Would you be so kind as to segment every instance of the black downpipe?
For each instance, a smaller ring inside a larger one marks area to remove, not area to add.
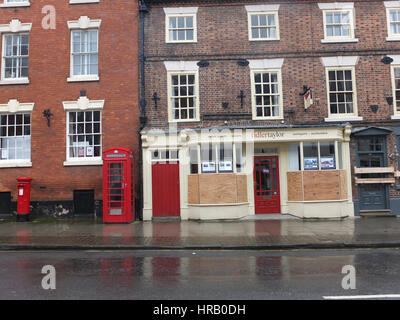
[[[148,13],[148,8],[143,0],[139,0],[139,5],[139,55],[140,91],[139,96],[140,118],[140,127],[138,132],[139,140],[139,195],[140,197],[138,207],[136,220],[143,220],[143,204],[144,200],[143,193],[143,156],[142,147],[141,132],[146,125],[147,119],[145,109],[147,103],[145,97],[145,64],[144,45],[145,39],[144,22],[145,14]]]

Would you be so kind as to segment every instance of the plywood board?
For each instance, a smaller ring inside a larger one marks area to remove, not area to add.
[[[358,184],[375,184],[379,183],[390,184],[394,184],[395,182],[395,178],[355,178],[355,183]]]
[[[241,203],[246,202],[248,202],[247,187],[247,176],[243,174],[240,174],[236,176],[237,186],[237,202]]]
[[[191,204],[198,204],[200,203],[199,186],[199,175],[195,174],[196,175],[189,175],[188,178],[188,203]]]
[[[359,174],[378,173],[394,173],[394,167],[376,167],[362,168],[358,168],[354,167],[354,170],[355,174]]]
[[[236,175],[232,174],[199,174],[200,198],[200,204],[214,204],[233,203],[237,203]]]
[[[304,183],[304,201],[330,200],[340,200],[340,187],[339,170],[328,170],[324,171],[304,171],[303,177]]]
[[[297,171],[295,172],[287,172],[288,195],[288,200],[291,201],[303,201],[303,186],[302,173],[301,171]]]

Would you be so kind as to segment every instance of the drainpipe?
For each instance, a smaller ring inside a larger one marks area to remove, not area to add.
[[[139,194],[140,198],[139,201],[136,220],[143,220],[143,203],[144,199],[143,194],[143,156],[142,147],[141,132],[144,128],[146,124],[147,120],[145,109],[147,103],[145,97],[145,75],[144,77],[145,69],[144,40],[145,35],[144,26],[144,22],[145,14],[149,11],[144,1],[145,0],[140,0],[139,3],[139,60],[140,86],[139,98],[140,114],[140,125],[138,133],[139,139],[139,181],[140,179],[139,188]]]

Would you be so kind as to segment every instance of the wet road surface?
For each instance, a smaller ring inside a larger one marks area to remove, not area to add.
[[[369,250],[276,251],[179,251],[101,252],[0,252],[0,299],[158,299],[167,300],[238,299],[242,300],[265,299],[321,299],[325,296],[339,296],[389,294],[400,294],[400,249],[375,249]],[[41,284],[43,276],[41,272],[43,265],[53,265],[56,271],[56,290],[43,290]],[[344,265],[353,265],[356,271],[356,290],[343,290],[341,283],[346,274],[341,273]]]

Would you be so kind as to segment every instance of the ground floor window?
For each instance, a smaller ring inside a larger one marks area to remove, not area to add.
[[[67,153],[69,158],[88,158],[92,159],[101,157],[101,140],[102,136],[101,127],[101,111],[88,111],[84,112],[78,111],[80,112],[68,112],[67,119],[68,119],[67,132]]]
[[[200,145],[192,146],[189,148],[190,164],[190,174],[207,173],[224,173],[243,172],[244,168],[244,157],[243,155],[244,149],[241,143],[204,143]]]
[[[290,169],[291,171],[304,170],[329,170],[338,169],[337,160],[339,153],[339,145],[341,148],[341,144],[334,141],[328,141],[326,142],[303,142],[289,145],[289,155]]]
[[[31,114],[9,114],[7,115],[0,115],[0,160],[23,160],[30,161],[31,155]]]

